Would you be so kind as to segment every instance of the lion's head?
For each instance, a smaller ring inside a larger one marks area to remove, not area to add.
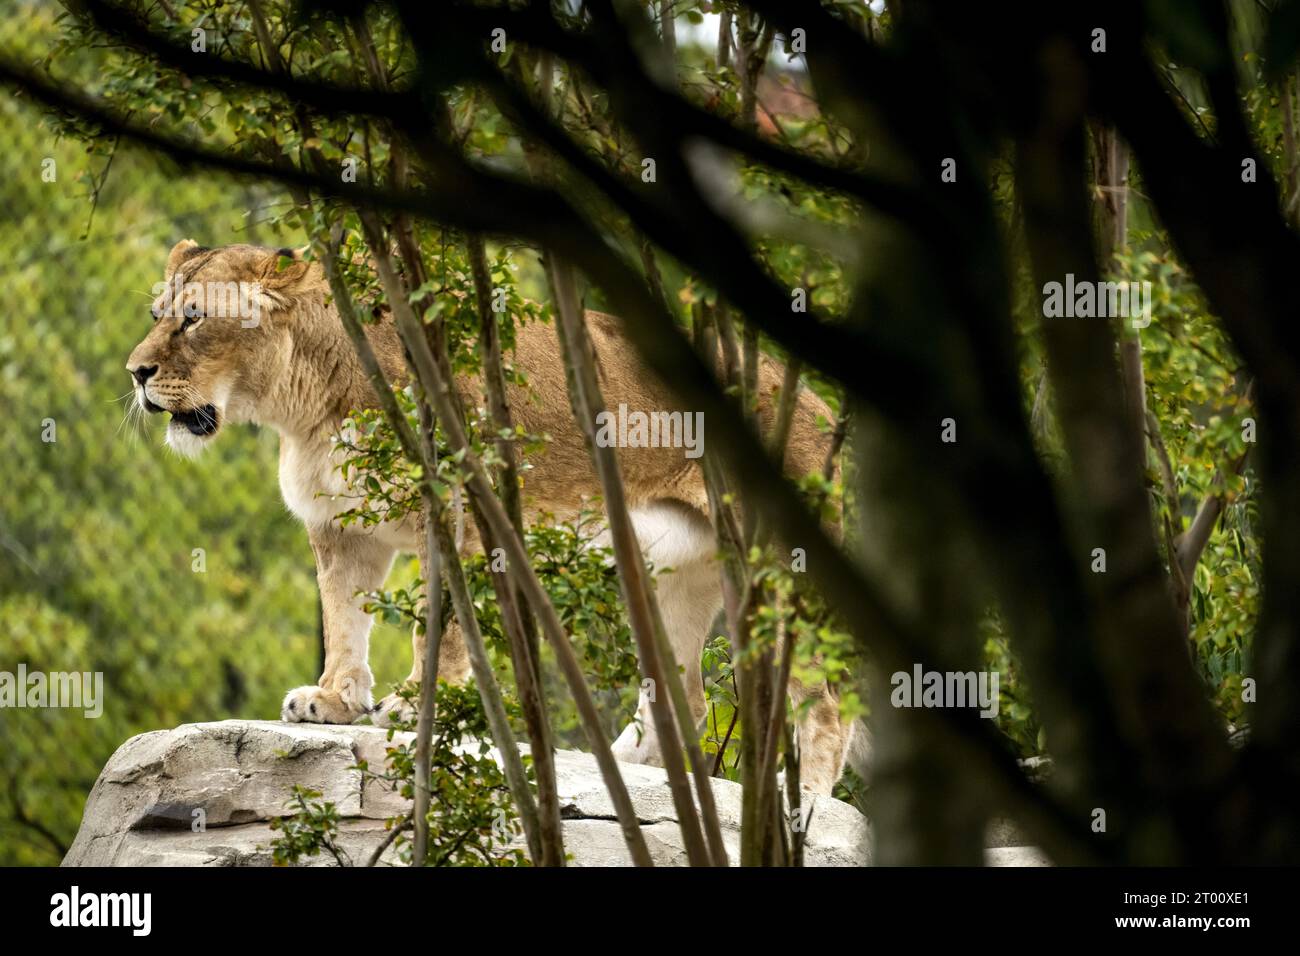
[[[295,297],[312,284],[309,264],[298,260],[293,252],[239,244],[209,250],[185,239],[171,249],[163,281],[155,286],[151,312],[153,327],[132,352],[125,368],[132,374],[139,406],[151,413],[169,412],[166,443],[177,452],[193,456],[228,422],[255,420],[260,405],[282,373],[289,329],[281,317],[289,311]]]

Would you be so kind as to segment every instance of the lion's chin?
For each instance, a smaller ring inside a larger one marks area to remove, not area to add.
[[[220,427],[219,416],[215,408],[210,405],[190,412],[173,413],[166,430],[166,444],[175,452],[187,458],[196,458],[215,436]]]

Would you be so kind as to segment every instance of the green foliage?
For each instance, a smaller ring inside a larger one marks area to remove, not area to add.
[[[287,806],[293,810],[292,814],[271,820],[269,828],[282,834],[272,840],[273,860],[279,866],[300,864],[304,858],[314,857],[327,851],[340,866],[352,866],[350,857],[337,844],[340,817],[333,802],[321,802],[322,792],[294,784]]]
[[[999,692],[998,711],[995,719],[998,727],[1011,741],[1021,757],[1036,756],[1044,752],[1046,745],[1045,737],[1034,711],[1028,688],[1021,674],[1021,668],[1013,653],[999,617],[995,612],[989,611],[980,622],[986,670],[997,673],[999,677]]]
[[[473,682],[456,687],[439,681],[431,746],[429,850],[426,866],[515,866],[528,865],[523,848],[507,845],[522,833],[502,769],[489,755],[490,737],[481,701]],[[388,771],[379,776],[406,798],[414,797],[415,741],[412,737],[387,748]],[[411,862],[413,848],[404,833],[395,843],[402,862]],[[517,700],[506,697],[507,710],[514,721],[519,719]],[[414,722],[389,731],[390,741],[400,729],[414,731]],[[413,705],[416,699],[413,687],[403,693]],[[527,757],[524,765],[531,778],[531,757]],[[370,768],[361,764],[362,773],[371,773]]]
[[[9,217],[0,247],[0,281],[8,293],[0,329],[0,445],[7,462],[0,512],[0,667],[104,673],[105,714],[94,720],[68,710],[5,710],[0,718],[0,777],[7,781],[0,803],[0,864],[56,864],[76,832],[85,796],[114,749],[133,734],[186,722],[243,715],[274,718],[285,689],[315,678],[318,655],[316,592],[311,553],[301,529],[278,501],[275,436],[250,429],[233,430],[200,462],[186,462],[161,447],[161,423],[135,412],[125,358],[150,327],[148,308],[169,249],[182,236],[195,235],[211,243],[248,241],[279,245],[282,238],[257,220],[275,194],[222,179],[180,179],[171,168],[122,145],[105,180],[104,159],[54,132],[34,110],[0,96],[0,122],[10,135],[16,173],[0,182],[0,202]],[[102,181],[97,212],[83,241],[91,215],[88,180]],[[56,181],[40,181],[42,159],[55,160]],[[47,418],[54,422],[55,442],[41,441]],[[195,571],[195,549],[203,549],[205,571]]]
[[[1225,497],[1224,512],[1191,578],[1190,636],[1203,678],[1225,718],[1235,723],[1246,717],[1239,684],[1249,665],[1250,638],[1260,606],[1260,552],[1253,528],[1255,486],[1249,466],[1236,475],[1233,464],[1250,461],[1242,423],[1256,414],[1244,393],[1240,360],[1185,271],[1169,253],[1145,251],[1116,261],[1119,273],[1152,283],[1158,319],[1142,334],[1149,406],[1159,420],[1179,499],[1169,500],[1159,474],[1160,464],[1153,453],[1150,480],[1157,517],[1168,521],[1174,537],[1187,530],[1196,508],[1208,496],[1221,492]],[[1137,234],[1137,243],[1160,248],[1164,240],[1159,235]]]
[[[739,742],[743,733],[739,718],[737,681],[731,655],[730,639],[723,634],[710,639],[703,651],[702,660],[708,709],[701,749],[706,758],[712,762],[715,775],[720,774],[731,780],[739,780]]]
[[[510,844],[522,835],[503,772],[489,754],[487,721],[475,685],[454,686],[439,682],[430,755],[429,844],[424,866],[505,867],[529,865],[522,847]],[[271,828],[281,834],[271,841],[276,865],[293,865],[325,851],[341,866],[364,865],[369,861],[356,861],[338,846],[339,818],[335,804],[321,800],[322,794],[295,785],[287,806],[294,812],[272,821]],[[390,728],[385,769],[374,770],[363,760],[356,767],[366,779],[377,781],[409,800],[414,798],[416,751],[413,721]],[[385,821],[389,833],[398,829],[392,845],[399,860],[409,866],[415,852],[409,835],[410,813]],[[414,705],[415,689],[407,687],[402,695]],[[517,713],[517,703],[507,700],[509,708]],[[531,759],[524,764],[531,771]]]

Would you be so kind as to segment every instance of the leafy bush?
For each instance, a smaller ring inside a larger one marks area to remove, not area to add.
[[[431,767],[428,851],[423,865],[437,866],[490,867],[529,865],[523,849],[511,841],[520,835],[518,820],[504,776],[489,754],[488,729],[480,698],[472,682],[458,687],[439,681],[430,756]],[[328,852],[340,866],[371,865],[378,860],[356,861],[338,846],[339,818],[335,804],[320,799],[322,794],[295,785],[287,805],[294,812],[271,822],[271,828],[281,834],[271,842],[276,865],[294,865],[307,858]],[[355,768],[367,779],[377,781],[409,800],[414,798],[416,757],[413,722],[399,722],[389,730],[385,768],[374,769],[362,760]],[[411,813],[386,820],[388,836],[379,847],[386,850],[390,843],[399,861],[409,865],[415,852],[410,837]],[[403,693],[408,702],[414,703],[414,688],[406,688]]]

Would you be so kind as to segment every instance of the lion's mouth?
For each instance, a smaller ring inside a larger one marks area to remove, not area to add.
[[[187,411],[172,411],[171,416],[171,421],[182,425],[192,434],[196,436],[203,436],[210,435],[216,431],[218,427],[217,409],[212,405],[208,404],[201,407]]]

